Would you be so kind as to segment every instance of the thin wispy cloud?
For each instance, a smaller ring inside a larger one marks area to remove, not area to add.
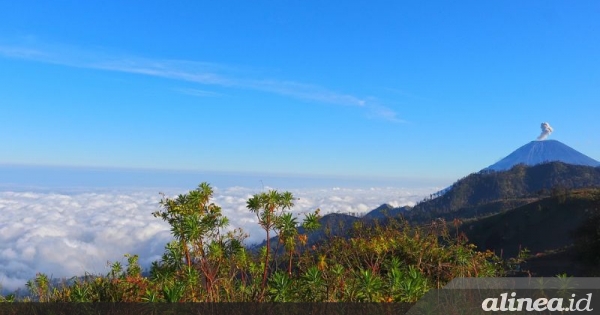
[[[47,58],[45,54],[40,51],[32,49],[25,48],[19,47],[4,46],[0,46],[0,54],[6,57],[13,58],[43,60]]]
[[[295,82],[289,81],[261,80],[248,80],[241,83],[243,87],[284,95],[291,96],[296,98],[332,104],[363,107],[366,103],[365,100],[349,94],[345,94],[329,90],[319,86]]]
[[[379,105],[375,103],[369,105],[369,111],[370,111],[369,115],[374,118],[388,120],[386,121],[397,123],[406,123],[407,121],[400,118],[399,118],[397,113],[387,107]]]
[[[287,80],[281,80],[250,77],[234,68],[212,63],[176,60],[152,59],[139,57],[116,53],[111,54],[104,52],[100,49],[92,50],[86,50],[79,47],[62,45],[57,46],[37,45],[34,49],[29,45],[0,45],[0,56],[73,67],[94,69],[142,75],[228,88],[246,89],[276,94],[313,102],[362,108],[368,116],[392,122],[404,122],[393,109],[379,104],[372,98],[365,98],[350,94],[336,91],[317,85]],[[209,96],[193,93],[187,93],[199,96]]]
[[[189,88],[175,88],[174,91],[185,94],[200,97],[219,97],[223,95],[223,94],[211,91]]]
[[[385,87],[387,88],[382,88],[385,90],[401,96],[405,98],[421,101],[425,101],[429,102],[434,101],[430,99],[401,89],[395,88],[389,88]]]
[[[107,61],[100,61],[80,66],[103,70],[138,74],[191,82],[209,85],[232,86],[239,85],[234,79],[225,77],[224,75],[218,73],[208,64],[196,62],[167,60],[155,60],[127,57],[129,58],[118,59]]]

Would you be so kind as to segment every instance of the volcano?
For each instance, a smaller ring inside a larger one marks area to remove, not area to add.
[[[595,167],[600,166],[600,162],[593,159],[562,143],[556,140],[545,140],[541,141],[533,141],[519,148],[498,162],[483,170],[503,171],[508,170],[518,164],[523,164],[531,166],[547,162],[551,162],[558,161],[569,164],[591,166]]]

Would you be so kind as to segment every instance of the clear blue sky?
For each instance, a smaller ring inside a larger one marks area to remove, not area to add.
[[[551,136],[596,159],[600,159],[600,1],[146,1],[23,1],[0,1],[0,164],[82,166],[372,177],[417,178],[453,180],[486,167],[538,136],[541,123],[547,121],[556,129]]]

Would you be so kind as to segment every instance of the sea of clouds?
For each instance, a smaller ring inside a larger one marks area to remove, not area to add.
[[[126,261],[124,253],[138,254],[143,267],[149,267],[152,261],[160,259],[166,245],[171,239],[168,225],[160,219],[152,216],[152,212],[160,209],[159,203],[161,196],[156,189],[129,189],[112,190],[107,188],[66,190],[46,189],[12,189],[3,186],[0,191],[0,286],[5,291],[12,291],[22,287],[40,271],[55,279],[68,278],[88,273],[95,274],[107,274],[109,262]],[[413,205],[439,188],[413,188],[409,189],[388,187],[358,188],[331,187],[327,188],[311,188],[289,189],[297,199],[292,210],[302,221],[303,214],[320,208],[322,215],[333,212],[363,214],[386,202],[393,206]],[[224,215],[230,219],[230,229],[241,228],[248,234],[247,245],[260,242],[264,239],[264,233],[258,225],[256,216],[246,208],[246,200],[263,189],[235,187],[216,187],[213,202],[222,207]],[[188,190],[162,191],[168,196],[175,196]]]

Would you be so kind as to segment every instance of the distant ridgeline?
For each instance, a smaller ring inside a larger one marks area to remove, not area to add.
[[[389,218],[398,217],[410,210],[410,206],[399,207],[395,208],[388,204],[383,204],[364,215],[360,216],[353,213],[330,213],[323,216],[319,221],[322,227],[316,231],[308,233],[308,244],[311,245],[319,242],[329,237],[340,236],[345,237],[356,222],[373,223],[376,220],[383,222]],[[249,248],[256,250],[265,245],[266,245],[266,240],[258,244],[253,245]],[[278,237],[273,237],[270,244],[278,244]],[[301,234],[307,233],[303,227],[299,227],[298,232]]]
[[[429,199],[422,202],[413,207],[394,207],[384,204],[361,217],[338,213],[327,214],[320,219],[323,228],[309,234],[309,243],[317,242],[327,235],[345,235],[355,222],[361,221],[366,223],[376,220],[383,224],[388,217],[403,217],[408,221],[415,224],[427,223],[440,218],[446,220],[476,218],[502,212],[525,205],[547,196],[568,190],[592,187],[600,187],[600,167],[594,167],[568,164],[561,162],[551,162],[532,166],[519,164],[507,171],[495,171],[486,169],[461,179],[440,193],[431,195]]]
[[[416,205],[407,215],[408,221],[426,221],[438,218],[448,219],[477,217],[510,209],[529,203],[543,195],[549,194],[554,190],[565,190],[592,187],[600,187],[600,167],[595,167],[569,164],[561,162],[550,162],[533,166],[527,166],[523,164],[516,165],[509,170],[498,172],[488,169],[470,175],[456,182],[443,195]]]
[[[551,276],[562,273],[580,276],[600,276],[600,234],[597,229],[600,224],[600,162],[593,159],[557,141],[545,140],[528,143],[493,165],[459,180],[447,188],[430,196],[412,208],[408,207],[395,208],[385,204],[360,218],[342,214],[329,214],[321,218],[322,229],[309,234],[309,243],[317,243],[329,236],[349,237],[350,228],[357,223],[367,224],[375,222],[386,226],[389,217],[403,217],[410,225],[437,226],[440,219],[457,227],[455,233],[464,235],[466,240],[481,250],[491,250],[501,257],[517,261],[515,272],[522,272],[526,269],[530,275]],[[534,255],[532,259],[525,260],[515,257],[525,257],[529,251]],[[522,265],[526,260],[528,265]]]
[[[534,166],[528,166],[520,164],[507,171],[498,172],[487,170],[472,174],[456,182],[443,194],[422,202],[413,207],[401,207],[397,208],[384,204],[361,217],[357,217],[345,214],[334,213],[323,216],[321,220],[322,229],[309,234],[309,243],[317,242],[327,235],[344,235],[353,224],[358,221],[369,222],[376,219],[383,223],[387,217],[397,217],[402,216],[413,224],[427,223],[440,218],[450,221],[454,219],[464,219],[481,217],[513,209],[535,201],[545,196],[572,189],[592,187],[600,187],[600,167],[593,167],[577,165],[572,165],[560,162],[551,162]]]
[[[505,257],[516,257],[521,249],[527,248],[538,253],[552,251],[563,256],[544,256],[550,263],[538,262],[539,266],[530,270],[552,276],[559,272],[578,273],[571,266],[575,260],[580,266],[583,260],[577,260],[581,252],[591,252],[600,254],[600,239],[594,234],[600,221],[600,163],[557,141],[545,140],[528,143],[493,165],[459,180],[449,187],[430,196],[416,206],[395,208],[389,205],[383,205],[361,217],[336,213],[326,215],[320,219],[322,229],[308,234],[308,244],[314,244],[333,236],[351,237],[350,230],[356,223],[369,224],[376,222],[386,226],[388,218],[401,217],[412,225],[436,226],[440,219],[456,226],[456,233],[461,233],[480,250],[490,250]],[[597,239],[598,250],[589,250],[597,245],[587,245]],[[591,275],[588,269],[578,275]],[[557,267],[547,269],[548,264]],[[568,247],[570,252],[563,251]]]
[[[475,217],[511,209],[533,201],[527,197],[539,197],[545,190],[558,189],[571,189],[600,186],[599,175],[599,162],[556,140],[542,140],[527,143],[496,163],[475,174],[470,175],[458,181],[451,186],[431,196],[430,200],[417,205],[410,214],[410,219],[418,221],[428,220],[439,218],[449,219]]]

